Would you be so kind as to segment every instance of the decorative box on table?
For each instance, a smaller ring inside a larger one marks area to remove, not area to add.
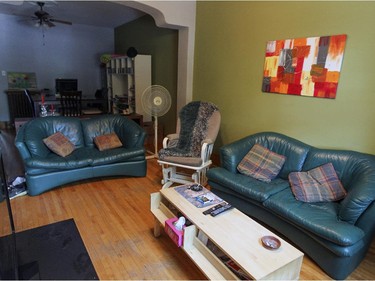
[[[175,228],[174,223],[179,219],[176,217],[172,218],[171,218],[165,221],[165,231],[167,234],[178,247],[181,247],[183,243],[183,230],[179,230]]]

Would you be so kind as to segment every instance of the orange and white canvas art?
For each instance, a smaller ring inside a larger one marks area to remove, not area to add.
[[[326,98],[334,99],[336,96],[347,36],[345,35],[336,35],[332,36],[326,36],[281,40],[267,41],[266,54],[264,66],[262,91],[265,92],[304,96]]]

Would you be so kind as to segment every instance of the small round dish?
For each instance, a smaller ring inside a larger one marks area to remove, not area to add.
[[[281,244],[280,240],[275,237],[271,236],[263,236],[261,239],[262,243],[265,248],[270,250],[274,250],[278,249],[281,245]]]

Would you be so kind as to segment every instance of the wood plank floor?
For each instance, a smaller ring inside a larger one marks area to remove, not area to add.
[[[64,186],[34,197],[26,196],[15,198],[11,202],[15,219],[16,232],[71,218],[74,218],[100,279],[118,279],[187,280],[200,280],[206,278],[181,249],[178,249],[164,233],[158,238],[153,237],[153,217],[150,211],[150,193],[156,192],[160,189],[161,169],[155,160],[148,160],[148,172],[145,178],[106,178],[80,182]],[[375,240],[365,259],[357,269],[347,279],[364,280],[375,279]],[[305,255],[302,267],[300,279],[308,280],[331,279],[314,263]]]

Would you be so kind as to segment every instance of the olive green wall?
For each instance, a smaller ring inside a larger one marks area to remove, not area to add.
[[[125,54],[129,47],[135,47],[139,54],[146,54],[152,56],[152,84],[160,85],[166,88],[170,92],[172,99],[172,105],[167,114],[158,119],[160,125],[164,126],[164,133],[171,133],[175,132],[176,122],[176,107],[177,85],[177,67],[178,45],[178,31],[170,29],[156,27],[154,19],[151,16],[147,15],[122,26],[115,28],[115,52],[121,54]]]
[[[291,136],[311,145],[324,148],[348,149],[375,154],[375,83],[374,72],[375,58],[374,54],[375,40],[375,2],[245,2],[197,1],[197,17],[193,99],[198,100],[208,100],[217,104],[222,111],[222,123],[216,148],[250,134],[262,131],[275,131]],[[261,92],[262,79],[266,42],[270,40],[347,34],[347,41],[336,100],[265,93]]]

